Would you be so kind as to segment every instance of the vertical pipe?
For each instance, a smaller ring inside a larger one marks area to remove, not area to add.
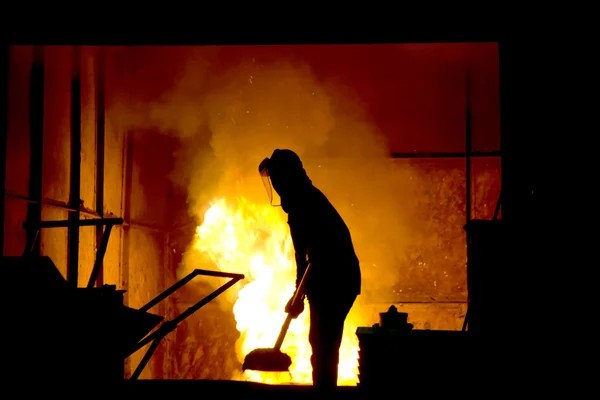
[[[172,254],[170,250],[171,237],[171,233],[165,233],[165,244],[164,263],[165,267],[163,277],[163,287],[170,287],[174,282],[171,278],[172,264]],[[167,341],[163,349],[162,374],[163,379],[172,379],[173,361],[173,357],[164,356],[171,354],[172,349],[171,346],[171,341]],[[171,319],[172,299],[167,297],[161,315],[164,315],[166,319]]]
[[[466,82],[466,145],[465,154],[466,160],[466,223],[468,224],[471,220],[472,207],[471,180],[471,165],[472,139],[471,120],[470,97],[470,77],[467,73]]]
[[[467,293],[469,304],[471,301],[471,295],[470,284],[472,272],[471,255],[471,215],[471,157],[472,143],[470,97],[470,77],[469,72],[467,72],[466,81],[466,130],[465,141],[466,185],[466,258],[467,280]],[[463,326],[463,330],[465,330],[470,321],[468,309]]]
[[[509,135],[510,132],[514,130],[510,123],[511,114],[509,104],[512,94],[509,80],[507,78],[511,72],[510,58],[509,55],[510,45],[503,41],[498,43],[500,94],[500,139],[501,161],[501,182],[502,204],[502,219],[505,221],[512,221],[514,213],[514,179],[515,169],[513,159],[514,150],[513,141],[514,135]]]
[[[133,174],[133,133],[129,131],[125,133],[123,155],[123,220],[126,222],[130,221],[131,213]],[[123,260],[122,262],[121,279],[125,286],[128,286],[129,274],[129,259],[130,245],[129,241],[130,231],[130,227],[128,223],[122,227],[122,236],[123,240],[122,255]]]
[[[167,278],[170,270],[169,259],[169,233],[165,233],[160,235],[163,241],[162,273],[160,275],[160,279],[157,286],[157,290],[160,292],[164,287],[168,287],[172,282]],[[167,357],[165,357],[166,351],[165,345],[156,353],[156,367],[158,370],[158,375],[164,377],[167,369],[165,365],[167,361]],[[160,303],[159,304],[159,309],[160,315],[167,315],[168,305],[169,299]]]
[[[122,179],[123,201],[123,218],[126,222],[130,221],[131,211],[132,182],[133,176],[133,133],[129,131],[125,133],[123,149],[123,175]],[[128,290],[130,270],[129,262],[130,256],[130,228],[128,224],[122,227],[122,258],[120,276],[122,282],[125,290]],[[125,373],[127,378],[131,372],[130,358],[125,359]],[[125,299],[125,305],[129,305],[127,296]]]
[[[127,132],[124,142],[124,163],[123,167],[124,171],[123,181],[123,196],[124,200],[123,209],[123,220],[126,222],[130,221],[131,213],[133,174],[133,153],[134,149],[132,132]],[[122,278],[126,285],[129,277],[129,237],[130,229],[129,224],[123,225],[123,259]]]
[[[27,217],[28,223],[36,225],[41,219],[42,185],[43,133],[44,111],[44,50],[43,46],[34,46],[34,58],[31,70],[30,83],[29,113],[30,123],[30,165],[29,188],[29,196],[33,201],[28,204]],[[40,256],[40,240],[35,229],[28,229],[27,236],[28,249],[31,249],[31,256]]]
[[[7,146],[8,124],[8,92],[10,52],[10,46],[2,46],[2,52],[0,62],[0,187],[4,190],[0,200],[0,208],[2,224],[0,231],[0,256],[4,255],[4,237],[5,203],[6,165]]]
[[[73,46],[72,55],[71,104],[71,143],[70,184],[70,199],[69,201],[71,209],[80,210],[81,206],[80,194],[81,176],[81,50],[79,46]],[[68,282],[74,287],[78,287],[79,249],[79,240],[80,226],[69,226],[68,231],[68,252],[67,275]],[[79,211],[73,211],[69,213],[69,221],[79,221],[80,217]]]
[[[104,205],[104,173],[105,151],[105,55],[103,47],[98,47],[96,54],[96,148],[96,171],[95,175],[96,187],[96,203],[95,208],[97,214],[103,217]],[[102,241],[103,231],[103,226],[97,226],[95,234],[96,236],[96,249],[99,249]],[[102,263],[96,284],[100,287],[104,282],[103,274],[104,266]]]

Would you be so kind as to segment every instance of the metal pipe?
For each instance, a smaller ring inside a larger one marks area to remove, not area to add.
[[[244,279],[244,275],[240,274],[234,274],[237,276],[233,276],[230,281],[224,284],[218,289],[197,303],[193,306],[189,308],[171,321],[175,325],[176,325],[191,315],[199,309],[214,299],[218,296],[236,283],[240,280]]]
[[[43,46],[34,46],[34,61],[31,69],[30,84],[29,106],[30,132],[30,162],[29,185],[29,197],[37,201],[28,205],[27,214],[27,220],[34,225],[41,220],[42,183],[43,153],[44,115],[44,50]],[[26,248],[31,248],[31,255],[36,256],[40,256],[40,240],[37,240],[38,234],[37,230],[27,230],[27,243]]]
[[[122,168],[122,214],[126,220],[130,219],[131,212],[133,177],[133,134],[129,130],[125,135],[123,142],[123,150],[122,155],[123,159]],[[130,239],[130,227],[124,227],[121,233],[121,261],[120,278],[124,288],[128,288],[129,280]],[[128,301],[128,297],[124,298]]]
[[[472,140],[471,121],[470,98],[470,77],[467,73],[466,84],[466,141],[465,145],[466,149],[465,151],[466,171],[466,223],[468,224],[471,220],[471,181],[471,160]]]
[[[201,275],[204,276],[211,276],[216,277],[238,279],[236,280],[244,279],[244,275],[240,274],[198,269],[196,269],[174,284],[169,288],[157,296],[145,305],[138,310],[143,311],[147,311],[166,298],[197,276]]]
[[[128,130],[124,135],[121,148],[122,165],[121,172],[121,213],[127,221],[130,219],[131,209],[133,158],[133,146],[132,133]],[[130,252],[130,228],[126,225],[121,232],[121,260],[120,258],[121,267],[119,273],[119,278],[124,288],[129,288]],[[126,358],[125,365],[126,375],[129,375],[131,369],[130,360]],[[124,294],[124,304],[129,305],[129,295],[127,290]]]
[[[97,215],[101,217],[104,216],[104,173],[105,151],[105,54],[102,46],[96,47],[96,169],[95,173],[96,189],[96,203],[95,207]],[[97,226],[95,234],[96,240],[96,248],[100,248],[103,235],[103,230],[101,226]],[[104,269],[102,264],[98,278],[98,285],[102,285],[104,280],[103,271]]]
[[[130,172],[132,169],[128,165],[132,157],[128,154],[133,150],[129,142],[131,134],[128,130],[123,137],[121,149],[121,193],[120,212],[126,219],[130,219],[132,176]],[[119,278],[123,288],[128,288],[129,284],[130,238],[130,228],[126,226],[121,230],[120,257],[120,265]],[[131,373],[131,360],[126,357],[124,367],[126,372],[126,376]],[[124,304],[129,306],[129,291],[124,292]]]
[[[471,237],[470,233],[471,229],[470,225],[471,219],[471,159],[470,155],[472,148],[471,116],[470,103],[470,76],[467,72],[466,83],[466,144],[465,142],[466,179],[466,227],[465,231],[466,235],[466,264],[467,274],[469,274],[471,269]],[[461,331],[466,331],[468,325],[469,315],[468,308],[467,310]],[[471,299],[470,294],[468,294],[469,303]],[[469,291],[468,284],[467,286],[467,291]]]
[[[149,309],[171,294],[196,276],[200,275],[232,278],[227,282],[217,289],[189,308],[184,312],[172,320],[164,322],[158,329],[144,338],[133,347],[126,356],[129,356],[149,343],[152,343],[140,362],[131,376],[129,380],[135,380],[138,378],[156,350],[161,340],[168,334],[176,329],[177,325],[232,286],[240,280],[246,277],[242,274],[230,273],[218,271],[213,271],[196,269],[187,276],[158,296],[142,308],[140,311]]]
[[[5,196],[27,202],[60,209],[64,211],[77,211],[76,209],[69,206],[66,203],[46,198],[40,202],[19,194],[12,192],[5,191]],[[150,231],[165,234],[171,233],[166,229],[161,227],[157,227],[145,224],[135,221],[128,221],[124,220],[121,226]],[[82,206],[79,210],[80,215],[96,219],[103,218],[97,213]]]
[[[10,46],[2,46],[2,53],[0,61],[0,161],[0,187],[5,188],[6,184],[6,165],[8,126],[8,100],[10,57]],[[2,227],[0,230],[0,256],[4,255],[4,229],[3,229],[5,217],[5,202],[4,196],[0,201],[0,210],[2,217]]]
[[[45,228],[62,228],[74,226],[80,226],[78,227],[86,226],[119,225],[123,223],[123,218],[99,218],[97,219],[90,219],[78,220],[74,221],[68,220],[41,221],[37,223],[32,223],[28,221],[23,223],[23,228],[37,230]]]
[[[500,147],[502,152],[500,173],[501,175],[501,188],[503,204],[502,209],[502,220],[509,220],[513,217],[514,201],[514,178],[516,169],[514,159],[514,154],[515,126],[510,126],[512,115],[509,101],[514,101],[513,94],[515,91],[511,84],[511,80],[507,78],[513,73],[511,62],[513,63],[520,58],[515,56],[515,54],[511,54],[511,45],[501,40],[498,44],[499,72],[500,106]]]
[[[9,197],[15,199],[21,200],[30,203],[61,209],[61,210],[70,212],[73,211],[79,211],[80,214],[91,217],[100,218],[95,212],[80,206],[79,210],[70,206],[64,202],[51,199],[47,198],[43,198],[41,201],[33,199],[27,196],[22,195],[9,191],[4,192],[5,197]]]
[[[69,221],[75,222],[80,220],[79,209],[81,202],[81,91],[81,51],[79,46],[73,46],[72,55],[71,103],[71,134],[70,193],[69,200],[70,206],[74,211],[69,212]],[[68,228],[68,247],[67,270],[67,280],[72,286],[77,287],[78,283],[79,251],[79,225],[72,224]]]
[[[39,236],[39,230],[36,230],[31,243],[27,243],[23,253],[23,257],[29,256],[33,253],[34,248],[37,244],[37,240]]]
[[[89,289],[93,288],[97,281],[101,270],[103,265],[103,261],[107,248],[109,239],[113,224],[107,224],[104,230],[101,242],[97,249],[95,262],[88,282],[87,287]]]
[[[164,336],[160,336],[152,341],[152,343],[133,373],[130,378],[130,380],[137,380],[141,374],[143,370],[150,360],[152,356],[155,352]]]
[[[230,274],[231,280],[226,283],[190,307],[171,321],[167,321],[161,325],[161,327],[147,336],[134,346],[134,348],[130,354],[138,350],[157,338],[161,338],[176,328],[177,323],[178,324],[202,307],[211,301],[240,280],[245,278],[245,276],[241,274]],[[205,275],[205,273],[216,272],[212,271],[196,270],[192,273],[199,271],[198,275]],[[211,275],[215,276],[226,277],[222,275]]]
[[[139,229],[147,231],[159,233],[165,235],[166,235],[170,232],[167,229],[144,224],[136,221],[124,221],[124,223],[120,225],[122,227],[134,229]]]

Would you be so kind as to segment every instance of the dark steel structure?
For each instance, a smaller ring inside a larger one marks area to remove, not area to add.
[[[101,218],[104,216],[104,174],[105,152],[105,58],[105,52],[103,48],[97,49],[96,76],[96,147],[96,169],[95,174],[96,189],[95,191],[96,195],[95,214]],[[97,226],[95,235],[96,237],[96,247],[99,248],[102,240],[103,232],[101,226]],[[102,264],[98,277],[99,284],[103,284],[104,278],[104,269]]]
[[[236,283],[244,278],[244,275],[240,274],[206,270],[196,269],[173,285],[141,308],[139,310],[144,313],[149,310],[165,299],[183,286],[197,276],[210,276],[224,278],[230,278],[230,280],[196,303],[174,319],[164,322],[159,329],[144,338],[126,353],[127,356],[132,354],[146,345],[146,344],[151,343],[147,351],[132,375],[130,379],[134,380],[138,378],[160,343],[163,338],[177,327],[177,325],[214,299]]]
[[[69,220],[75,222],[80,219],[81,193],[81,99],[81,50],[78,46],[74,46],[72,56],[71,99],[70,125],[71,135],[70,170],[70,185],[69,202],[70,206],[74,211],[69,212]],[[68,246],[67,269],[67,278],[70,284],[76,287],[78,286],[79,252],[79,226],[73,224],[68,227]]]
[[[40,223],[41,219],[43,150],[43,133],[44,111],[44,50],[42,46],[34,46],[34,62],[31,70],[29,106],[30,128],[30,164],[29,187],[29,196],[33,201],[28,204],[27,219],[31,224]],[[27,243],[34,255],[40,256],[40,243],[37,239],[38,231],[27,230]]]
[[[22,227],[31,233],[36,239],[27,246],[22,257],[2,257],[0,272],[6,282],[12,282],[15,286],[28,285],[31,289],[24,308],[10,313],[19,326],[11,342],[25,350],[25,359],[31,350],[30,356],[41,357],[50,361],[59,357],[67,367],[47,374],[48,379],[59,379],[59,375],[66,374],[66,379],[103,384],[111,387],[122,382],[125,372],[125,359],[149,343],[149,348],[131,376],[132,381],[139,377],[163,338],[175,329],[177,325],[239,281],[245,278],[242,274],[197,269],[170,287],[138,310],[125,306],[123,302],[124,291],[117,291],[115,285],[96,286],[109,240],[112,226],[123,224],[122,218],[100,218],[85,220],[65,220],[25,222]],[[79,288],[63,278],[50,259],[33,254],[40,230],[55,228],[77,229],[90,226],[105,226],[92,271],[86,288]],[[150,333],[164,318],[147,312],[197,276],[210,276],[231,279],[171,321],[166,321],[154,332]],[[48,321],[51,325],[36,329],[37,320],[29,318],[27,305],[38,306],[41,301],[45,301],[45,307],[56,308]],[[25,338],[33,332],[39,332],[57,342],[60,346],[31,347]],[[3,292],[4,301],[9,301],[14,292]],[[18,364],[20,360],[11,360]]]

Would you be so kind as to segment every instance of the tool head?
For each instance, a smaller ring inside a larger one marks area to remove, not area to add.
[[[287,372],[292,363],[290,356],[277,349],[271,348],[260,348],[252,351],[246,356],[241,370],[252,370],[270,372]]]

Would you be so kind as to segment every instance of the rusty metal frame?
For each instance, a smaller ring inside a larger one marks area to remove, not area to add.
[[[70,228],[77,227],[77,229],[83,226],[106,226],[102,238],[101,244],[97,250],[94,265],[86,288],[93,288],[98,277],[103,261],[104,256],[106,251],[111,230],[114,225],[120,225],[124,222],[122,218],[103,218],[98,219],[78,220],[60,220],[33,222],[28,221],[23,223],[23,228],[29,232],[35,233],[34,242],[29,244],[25,250],[24,255],[33,253],[34,246],[38,243],[39,231],[45,228]]]
[[[239,281],[246,277],[242,274],[196,269],[163,292],[138,310],[145,312],[158,304],[187,283],[197,276],[209,276],[225,278],[230,278],[230,280],[199,301],[182,313],[173,319],[165,322],[156,330],[148,335],[127,352],[124,357],[128,357],[146,345],[151,343],[147,351],[131,376],[129,380],[137,380],[164,337],[175,329],[177,325]]]

